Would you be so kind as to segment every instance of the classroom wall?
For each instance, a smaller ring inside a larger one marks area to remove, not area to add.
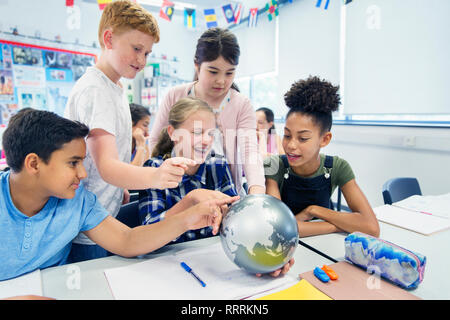
[[[384,204],[381,189],[384,182],[393,177],[417,177],[423,194],[430,195],[436,195],[450,192],[450,172],[447,168],[450,163],[450,129],[434,128],[404,127],[372,126],[335,125],[332,129],[333,139],[329,146],[323,149],[325,153],[339,156],[347,160],[352,166],[358,184],[366,195],[371,205],[375,207]]]
[[[65,5],[65,1],[45,0],[36,1],[30,0],[19,1],[7,0],[0,0],[1,23],[0,27],[0,31],[7,32],[11,32],[13,28],[17,27],[19,34],[29,36],[34,36],[38,31],[42,38],[54,40],[56,35],[61,35],[61,41],[74,43],[77,38],[80,44],[91,46],[95,42],[97,42],[97,29],[101,14],[101,12],[96,5],[82,1],[74,1],[75,5],[80,9],[80,21],[79,28],[69,29],[67,19],[74,15]]]
[[[65,1],[47,0],[36,1],[32,0],[15,1],[11,0],[0,0],[0,31],[11,32],[13,27],[17,27],[20,35],[33,36],[38,30],[42,38],[54,40],[56,35],[60,35],[62,42],[74,43],[78,38],[78,43],[83,46],[83,51],[87,50],[84,46],[90,46],[95,42],[98,48],[92,50],[95,54],[99,47],[97,37],[98,25],[102,12],[95,1],[74,1],[75,5],[80,8],[80,29],[69,29],[68,22],[74,14],[65,5]],[[178,76],[183,80],[192,80],[194,74],[193,59],[196,41],[199,36],[198,31],[189,31],[183,25],[183,14],[176,10],[172,23],[159,17],[159,8],[145,6],[156,18],[160,27],[161,41],[153,46],[153,51],[158,58],[164,53],[171,60],[175,55],[179,62]],[[17,37],[17,42],[26,42],[27,38]],[[56,41],[53,46],[58,47]]]
[[[298,0],[281,8],[279,21],[278,94],[280,98],[280,103],[284,104],[283,96],[290,88],[293,82],[306,78],[310,75],[315,75],[328,80],[336,85],[339,83],[339,65],[340,13],[341,1],[330,1],[327,11],[323,9],[315,7],[314,1],[306,0]]]

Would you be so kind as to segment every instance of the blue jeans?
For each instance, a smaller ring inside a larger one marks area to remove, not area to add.
[[[112,254],[98,245],[88,245],[72,243],[72,247],[68,257],[67,263],[72,263],[81,262],[87,260],[95,259],[105,257],[112,255]]]

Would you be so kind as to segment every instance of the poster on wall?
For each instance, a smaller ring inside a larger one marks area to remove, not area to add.
[[[12,63],[11,56],[8,51],[6,47],[1,46],[0,51],[0,102],[14,102],[14,93],[12,73],[11,66],[12,68]],[[3,103],[1,109],[5,108]]]
[[[13,70],[14,86],[17,87],[45,87],[45,69],[41,67],[36,67],[23,65],[14,65],[12,69]]]
[[[0,56],[0,69],[11,69],[12,65],[12,60],[11,53],[9,47],[10,46],[6,44],[2,44],[4,45],[1,45]]]
[[[69,95],[73,85],[73,83],[67,82],[48,82],[48,85],[46,89],[48,101],[47,99],[47,105],[48,111],[51,111],[61,115],[63,115],[66,104],[68,100]]]
[[[86,71],[87,67],[92,66],[95,64],[95,57],[91,56],[82,55],[78,54],[74,54],[73,56],[72,54],[72,63],[73,81],[77,81],[84,73]]]
[[[6,103],[4,103],[0,101],[0,125],[4,124],[5,126],[9,121],[9,120],[13,114],[15,114],[18,110],[18,105],[14,103],[10,104]]]
[[[45,88],[19,87],[17,90],[18,104],[24,108],[29,107],[42,110],[47,110],[47,94]]]
[[[13,84],[12,71],[10,70],[0,70],[0,101],[11,101],[11,103],[14,99],[14,91]]]
[[[74,84],[84,73],[88,67],[94,65],[97,58],[95,54],[67,50],[56,48],[43,47],[29,44],[0,40],[0,124],[7,124],[11,116],[22,108],[31,107],[37,109],[51,111],[63,116],[69,94]]]
[[[36,66],[42,67],[43,63],[42,55],[42,51],[37,49],[33,48],[18,46],[12,46],[13,52],[13,64],[19,65],[23,65]]]

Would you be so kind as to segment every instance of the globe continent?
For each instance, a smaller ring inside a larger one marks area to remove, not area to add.
[[[242,199],[232,205],[223,220],[220,231],[220,235],[222,246],[227,256],[239,267],[251,273],[267,273],[278,269],[287,263],[292,257],[298,244],[298,229],[296,220],[290,209],[281,201],[271,196],[263,194],[249,195]]]

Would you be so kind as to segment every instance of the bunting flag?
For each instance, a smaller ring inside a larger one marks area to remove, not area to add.
[[[235,5],[234,12],[234,22],[237,26],[240,22],[243,10],[243,6],[242,3],[239,3]]]
[[[69,7],[73,7],[74,3],[74,0],[66,0],[66,6]]]
[[[266,9],[268,12],[268,17],[269,21],[272,21],[274,18],[275,17],[279,15],[278,7],[278,3],[277,0],[270,0],[266,5]],[[318,0],[320,1],[322,0]]]
[[[250,8],[248,19],[248,27],[255,27],[257,26],[258,12],[258,8]]]
[[[345,5],[353,1],[351,0],[343,0],[343,4]]]
[[[185,8],[184,11],[184,25],[189,29],[193,29],[195,28],[196,10],[194,9],[189,9]]]
[[[106,5],[112,2],[112,0],[97,0],[98,5],[100,10],[103,10]]]
[[[168,21],[171,21],[173,13],[174,13],[174,3],[170,1],[166,0],[163,0],[162,6],[161,7],[159,16],[164,19]]]
[[[208,29],[213,27],[217,27],[218,26],[217,21],[217,17],[215,13],[215,9],[204,9],[204,14],[206,22],[206,25]]]
[[[231,5],[232,4],[228,4],[223,6],[222,7],[225,18],[228,24],[229,23],[234,23],[234,11]]]
[[[316,7],[320,8],[322,0],[317,0]],[[330,0],[326,0],[325,6],[324,9],[327,10],[328,8],[328,7]]]

